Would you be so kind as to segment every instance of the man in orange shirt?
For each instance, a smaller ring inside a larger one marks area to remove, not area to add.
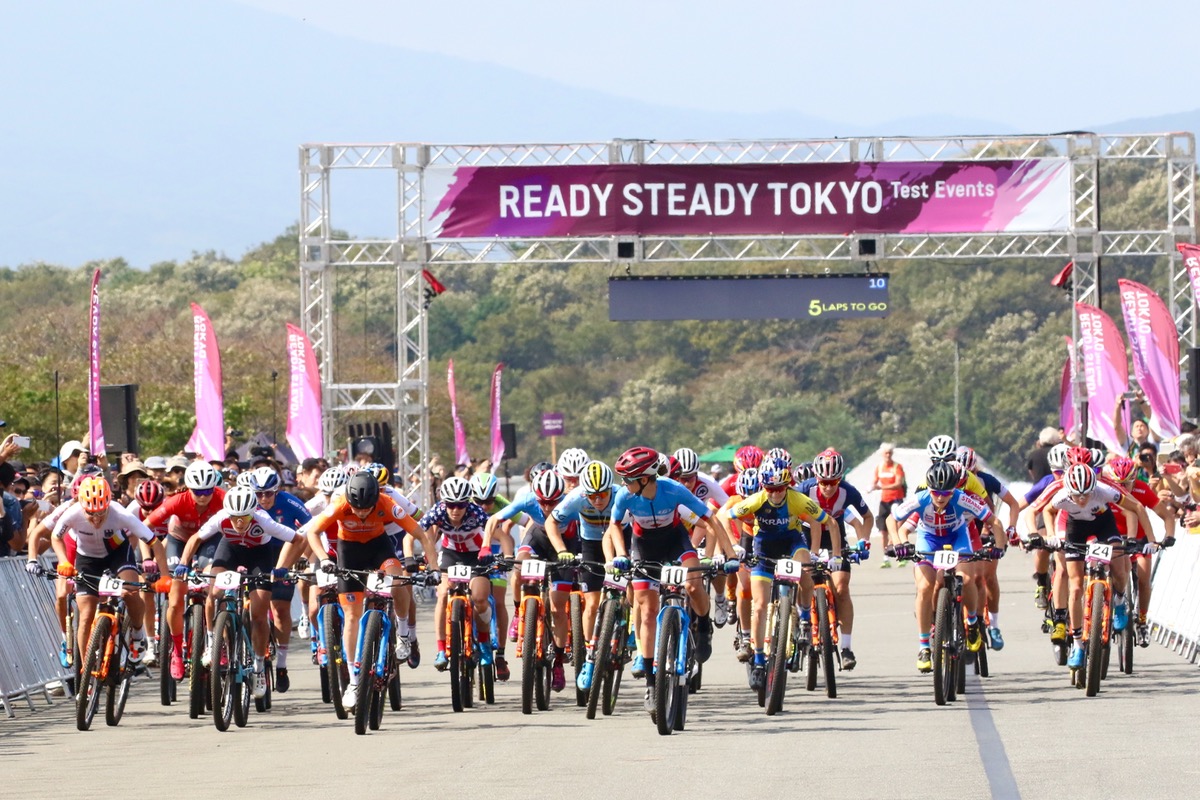
[[[903,466],[893,460],[894,444],[886,442],[880,446],[881,461],[875,467],[873,480],[870,490],[880,490],[881,496],[875,525],[882,535],[882,544],[885,548],[892,542],[894,535],[894,521],[891,514],[892,506],[902,500],[906,494],[906,482]],[[886,557],[881,561],[881,567],[889,569],[892,565],[892,560]]]

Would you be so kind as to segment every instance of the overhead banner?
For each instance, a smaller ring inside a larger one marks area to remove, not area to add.
[[[316,359],[308,339],[302,330],[293,324],[287,323],[287,348],[290,371],[288,413],[286,439],[299,460],[322,457],[323,452],[322,406],[320,380]]]
[[[1054,158],[1019,160],[765,164],[644,164],[451,167],[426,169],[424,176],[428,238],[521,238],[615,236],[844,235],[854,233],[967,233],[1067,231],[1072,208],[1068,159]]]
[[[1102,441],[1108,449],[1114,452],[1124,452],[1124,443],[1116,433],[1115,416],[1120,398],[1128,389],[1128,363],[1124,343],[1113,320],[1097,307],[1081,303],[1075,303],[1076,310],[1079,320],[1081,357],[1089,406],[1087,435]]]
[[[223,461],[225,457],[225,439],[221,368],[218,343],[209,317],[199,305],[192,303],[194,360],[194,381],[196,425],[185,449],[200,454],[206,461]]]
[[[887,316],[889,300],[889,274],[868,275],[769,275],[613,277],[609,279],[610,321],[645,320],[690,320],[837,319]]]
[[[1132,352],[1136,378],[1151,408],[1150,427],[1162,440],[1179,436],[1181,423],[1179,353],[1178,329],[1162,298],[1142,283],[1120,278],[1118,282],[1126,330]]]

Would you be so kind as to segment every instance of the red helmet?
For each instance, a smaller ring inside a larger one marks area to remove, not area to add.
[[[1068,468],[1066,475],[1065,484],[1070,493],[1082,495],[1088,494],[1094,489],[1096,482],[1095,472],[1087,464],[1075,464]]]
[[[163,501],[165,494],[163,487],[157,480],[145,480],[137,487],[135,498],[139,505],[143,510],[150,511],[158,507]]]
[[[1133,477],[1137,469],[1137,464],[1132,459],[1125,457],[1117,457],[1108,462],[1103,469],[1106,476],[1115,481],[1119,482],[1123,482]]]
[[[748,468],[752,468],[756,469],[760,467],[764,457],[764,453],[759,447],[752,445],[739,448],[735,453],[733,463],[736,471],[741,472]]]
[[[1088,448],[1080,447],[1070,447],[1067,452],[1067,465],[1069,466],[1078,464],[1087,465],[1092,463],[1092,453]]]
[[[642,446],[634,446],[623,453],[617,460],[614,466],[617,474],[623,478],[634,478],[644,476],[656,476],[659,462],[659,454],[654,449]]]
[[[678,459],[673,455],[666,457],[668,471],[666,476],[674,480],[679,480],[682,476],[683,472],[682,467]]]
[[[969,470],[960,462],[955,461],[953,462],[948,462],[957,475],[956,488],[963,489],[966,485],[968,480]]]

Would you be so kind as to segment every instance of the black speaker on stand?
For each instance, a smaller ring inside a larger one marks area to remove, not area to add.
[[[136,399],[138,385],[133,384],[100,386],[100,409],[106,447],[107,452],[138,453],[138,414]]]
[[[1188,372],[1187,376],[1189,405],[1188,416],[1194,419],[1200,416],[1200,348],[1188,348]]]

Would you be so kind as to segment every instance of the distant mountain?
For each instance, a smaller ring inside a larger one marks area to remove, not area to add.
[[[367,141],[496,142],[602,141],[617,137],[671,139],[789,138],[871,135],[932,135],[1012,132],[1002,122],[929,116],[897,120],[866,128],[790,111],[732,114],[657,106],[575,88],[496,66],[337,37],[287,18],[223,0],[181,4],[112,0],[106,3],[71,4],[69,15],[56,3],[24,3],[10,10],[7,29],[15,33],[0,51],[0,84],[6,112],[0,116],[0,144],[5,152],[6,232],[0,239],[0,267],[40,261],[68,264],[119,256],[140,267],[214,248],[235,257],[293,224],[298,216],[297,146],[305,142]],[[335,225],[362,235],[391,235],[373,202],[335,201]],[[370,183],[386,194],[386,182],[346,177]]]

